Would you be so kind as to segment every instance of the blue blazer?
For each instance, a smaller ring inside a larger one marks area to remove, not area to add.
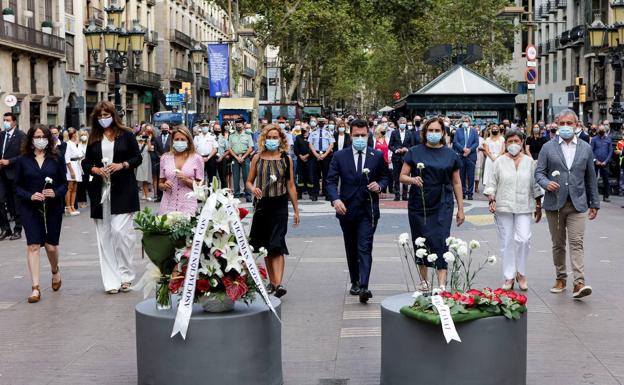
[[[389,142],[389,149],[393,152],[392,156],[392,160],[397,161],[401,160],[407,153],[402,154],[396,153],[396,150],[404,147],[408,149],[415,145],[416,145],[414,138],[413,138],[411,130],[405,129],[404,141],[401,141],[399,129],[395,129],[391,134]]]
[[[330,164],[327,180],[327,194],[331,202],[340,199],[345,205],[348,211],[344,216],[336,215],[339,219],[356,220],[370,214],[371,208],[370,196],[372,201],[374,218],[379,218],[379,194],[373,193],[368,194],[367,183],[377,182],[383,191],[388,186],[389,180],[388,170],[381,152],[368,147],[365,151],[365,159],[363,167],[370,170],[368,177],[363,174],[357,175],[352,148],[349,147],[335,153]],[[340,191],[337,190],[340,182]]]
[[[464,148],[470,148],[470,153],[468,156],[469,160],[476,162],[477,156],[477,150],[479,143],[478,135],[477,131],[472,128],[469,129],[469,135],[468,139],[467,146],[465,146],[466,141],[465,134],[465,129],[461,128],[457,128],[453,141],[453,150],[459,155],[460,159],[464,159],[463,152]]]
[[[44,179],[49,176],[54,182],[46,187],[53,189],[55,193],[55,198],[48,199],[48,203],[53,207],[60,207],[62,212],[66,191],[67,193],[66,165],[63,159],[56,155],[45,158],[45,160],[40,168],[33,156],[22,156],[18,158],[15,163],[15,176],[16,194],[21,200],[22,204],[32,208],[41,204],[31,200],[31,196],[36,192],[41,192],[46,184]]]
[[[5,174],[6,178],[13,180],[15,177],[15,165],[21,153],[22,146],[26,139],[26,134],[16,127],[13,134],[6,145],[2,159],[6,159],[9,160],[9,165],[0,168],[0,172]],[[0,133],[0,153],[7,134],[5,130]]]

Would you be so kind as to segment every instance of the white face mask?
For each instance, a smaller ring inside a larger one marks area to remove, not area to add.
[[[36,148],[40,150],[44,150],[48,145],[48,139],[44,138],[37,138],[33,139],[33,144],[35,147]]]
[[[81,137],[80,135],[80,139],[82,142],[86,142],[88,138],[86,135],[82,135]]]
[[[514,156],[518,155],[521,151],[522,149],[521,145],[520,145],[516,143],[512,143],[514,144],[510,144],[507,148],[507,151],[513,156]]]
[[[113,118],[111,117],[107,117],[109,118],[104,118],[98,119],[98,121],[102,128],[107,128],[112,124]]]

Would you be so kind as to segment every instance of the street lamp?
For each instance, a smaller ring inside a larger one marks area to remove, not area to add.
[[[133,58],[136,67],[140,67],[140,60],[143,49],[145,30],[138,24],[138,20],[133,20],[133,27],[130,31],[126,31],[123,27],[122,17],[125,7],[117,5],[117,0],[113,0],[110,7],[104,9],[108,17],[108,25],[103,29],[96,26],[94,18],[90,20],[89,25],[83,32],[85,36],[89,53],[92,57],[96,65],[96,72],[101,75],[107,67],[114,72],[114,77],[115,107],[118,113],[123,116],[124,112],[122,107],[120,89],[121,91],[120,75],[124,69],[128,67],[129,58]],[[99,56],[102,47],[101,40],[105,41],[103,45],[106,52],[106,56],[100,63]],[[128,52],[131,47],[131,54]]]
[[[196,109],[196,117],[200,110],[200,91],[201,71],[201,67],[204,61],[205,51],[200,44],[196,44],[191,51],[192,60],[195,66],[195,87],[196,93],[195,99]]]

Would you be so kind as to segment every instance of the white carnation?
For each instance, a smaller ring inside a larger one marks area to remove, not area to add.
[[[424,247],[425,246],[426,238],[422,237],[418,237],[415,241],[415,245],[420,247]]]
[[[554,177],[556,177],[560,175],[560,172],[558,170],[554,170],[556,171],[553,171],[551,175]]]
[[[420,249],[418,249],[415,254],[416,254],[416,257],[423,259],[426,255],[427,257],[427,250],[422,248]]]
[[[468,249],[465,244],[461,244],[457,249],[457,253],[459,257],[466,257],[468,254]]]
[[[49,177],[46,177],[45,179],[45,183],[47,184],[51,184],[53,183],[53,179]]]
[[[370,169],[366,168],[365,167],[362,171],[362,172],[364,175],[368,175],[370,173]]]
[[[492,255],[487,258],[487,263],[491,265],[492,265],[496,264],[497,260],[497,257],[494,255]]]
[[[399,245],[404,246],[408,244],[409,242],[409,237],[408,233],[403,233],[399,235],[399,237],[398,241]]]
[[[446,240],[446,246],[450,246],[452,244],[456,242],[456,238],[452,237],[448,237]]]
[[[480,247],[480,243],[476,240],[471,240],[469,244],[470,249],[476,249]]]
[[[437,254],[433,253],[427,256],[427,260],[432,263],[436,261],[438,258]]]
[[[412,296],[412,298],[416,300],[417,299],[422,296],[423,296],[423,293],[419,291],[415,291]]]
[[[419,169],[420,170],[425,168],[425,167],[424,163],[420,162],[421,163],[417,163],[417,169]]]
[[[452,263],[455,261],[455,257],[453,253],[451,252],[445,252],[443,255],[443,259],[448,263]]]

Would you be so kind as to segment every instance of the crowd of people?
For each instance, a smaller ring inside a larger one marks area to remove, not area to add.
[[[448,117],[400,117],[394,120],[387,116],[310,117],[306,121],[279,117],[274,122],[260,121],[260,130],[253,131],[250,123],[241,118],[233,122],[202,121],[190,129],[183,125],[137,123],[133,128],[126,128],[111,102],[99,102],[87,127],[63,129],[38,125],[21,132],[12,113],[4,114],[4,129],[0,135],[0,240],[18,240],[24,228],[28,245],[27,256],[33,285],[29,302],[40,301],[39,252],[44,247],[51,265],[53,290],[61,289],[58,248],[63,216],[76,216],[88,207],[95,225],[104,291],[110,294],[130,291],[135,274],[131,258],[137,239],[133,227],[133,216],[140,208],[140,200],[158,202],[160,215],[172,212],[196,214],[197,202],[189,196],[195,185],[216,180],[220,187],[230,189],[235,197],[255,205],[249,242],[257,249],[264,246],[268,252],[266,263],[270,280],[269,291],[280,297],[287,293],[282,282],[288,223],[288,201],[293,205],[295,226],[299,223],[298,200],[323,198],[332,203],[342,230],[351,283],[350,293],[365,303],[373,296],[368,287],[372,261],[373,239],[380,215],[379,200],[384,196],[407,202],[408,220],[413,239],[424,237],[430,250],[440,256],[448,250],[445,241],[449,236],[456,204],[456,225],[464,223],[464,200],[474,200],[474,195],[483,192],[496,219],[503,260],[504,288],[527,290],[526,263],[529,250],[531,219],[541,220],[543,199],[552,239],[556,281],[552,292],[562,292],[566,287],[566,239],[569,243],[574,276],[574,297],[580,298],[592,293],[583,276],[583,239],[586,210],[593,220],[599,207],[597,175],[602,178],[603,200],[608,201],[610,192],[624,184],[617,161],[617,187],[609,182],[612,159],[623,157],[624,141],[620,136],[616,146],[607,121],[597,126],[583,127],[572,110],[563,111],[552,125],[538,122],[527,137],[524,127],[505,121],[480,125],[466,115],[455,121]],[[447,265],[442,257],[433,262],[418,258],[422,278],[429,267],[437,270],[437,287],[445,288]],[[435,282],[421,281],[420,290],[432,290]]]

